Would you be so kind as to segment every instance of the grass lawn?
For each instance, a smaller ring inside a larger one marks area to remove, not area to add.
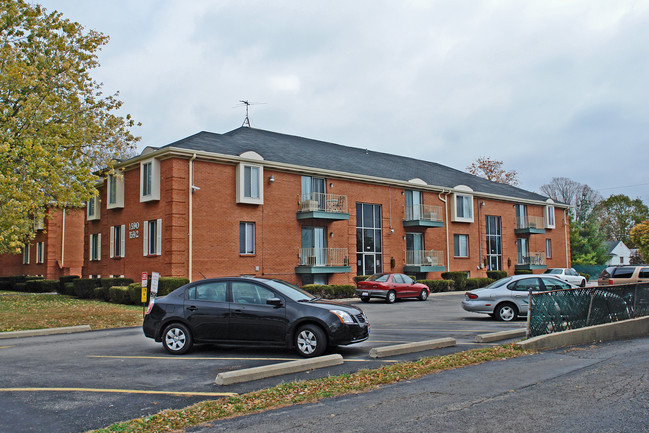
[[[0,332],[84,325],[90,325],[91,329],[101,329],[121,327],[138,326],[142,325],[142,307],[107,303],[95,300],[82,300],[63,295],[47,294],[30,294],[0,291]]]

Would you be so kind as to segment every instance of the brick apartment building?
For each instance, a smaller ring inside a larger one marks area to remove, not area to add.
[[[441,271],[465,271],[472,277],[486,276],[487,269],[504,270],[511,274],[518,269],[542,270],[548,267],[564,267],[570,264],[567,207],[538,194],[507,185],[495,183],[439,164],[251,128],[241,127],[225,134],[202,132],[160,148],[147,148],[139,156],[118,164],[119,173],[106,179],[97,198],[88,204],[85,223],[83,276],[124,276],[137,280],[142,272],[158,271],[162,276],[186,277],[191,280],[228,275],[251,275],[282,279],[295,283],[353,283],[353,276],[381,272],[402,272],[422,278],[440,278]]]
[[[75,209],[61,209],[49,208],[48,217],[35,223],[36,231],[35,239],[24,248],[22,254],[8,254],[0,255],[0,276],[29,275],[41,275],[48,279],[56,279],[65,275],[81,275],[84,258],[83,244],[84,228],[84,210]]]
[[[245,127],[223,134],[202,132],[160,148],[147,148],[139,156],[118,164],[119,173],[108,176],[99,188],[99,196],[89,202],[86,210],[51,210],[34,240],[21,255],[0,255],[0,275],[42,275],[49,279],[71,274],[86,277],[124,276],[138,280],[141,272],[158,271],[162,276],[185,277],[191,280],[228,275],[251,275],[282,279],[295,283],[353,283],[353,276],[381,272],[402,272],[422,278],[440,278],[443,271],[465,271],[472,277],[486,276],[487,269],[505,270],[512,275],[516,269],[540,272],[547,267],[564,267],[570,264],[567,207],[530,191],[493,182],[435,163]]]

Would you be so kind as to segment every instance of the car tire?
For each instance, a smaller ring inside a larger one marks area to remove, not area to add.
[[[191,333],[187,327],[180,323],[174,323],[166,326],[162,334],[162,342],[163,346],[167,352],[176,355],[181,355],[187,353],[191,348],[193,344],[193,339]]]
[[[298,329],[295,338],[295,345],[298,352],[301,356],[309,358],[322,355],[326,349],[327,345],[327,340],[324,332],[318,325],[305,325]]]
[[[370,301],[370,297],[362,297],[360,298],[362,302],[367,303]]]
[[[422,289],[418,297],[419,300],[422,301],[426,301],[428,297],[428,292],[426,289]]]
[[[394,290],[390,290],[387,294],[385,300],[385,302],[391,304],[395,302],[396,300],[396,293]]]
[[[504,303],[497,306],[495,312],[495,318],[500,321],[509,322],[515,320],[518,314],[517,309],[515,305],[510,303]]]

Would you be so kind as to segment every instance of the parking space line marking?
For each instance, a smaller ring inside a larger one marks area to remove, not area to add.
[[[211,392],[195,392],[191,391],[183,392],[167,391],[145,390],[110,389],[80,388],[41,388],[35,387],[33,388],[0,388],[0,392],[81,392],[104,393],[148,394],[159,395],[192,396],[226,397],[230,397],[238,395],[237,393]]]
[[[5,349],[13,347],[14,346],[0,346],[0,349]]]
[[[248,358],[246,357],[189,357],[167,356],[129,356],[99,355],[88,355],[87,358],[102,358],[125,359],[153,359],[176,360],[243,360],[266,361],[295,361],[303,358],[265,358],[261,357],[257,358],[253,357]]]
[[[397,360],[387,360],[367,359],[343,359],[344,362],[374,362],[376,361],[389,363],[393,363],[400,362]]]

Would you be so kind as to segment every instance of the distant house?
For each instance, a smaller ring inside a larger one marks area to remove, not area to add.
[[[606,265],[625,265],[630,264],[630,260],[632,253],[630,249],[621,241],[606,241],[605,243],[607,250],[607,252],[610,258],[606,263]]]

